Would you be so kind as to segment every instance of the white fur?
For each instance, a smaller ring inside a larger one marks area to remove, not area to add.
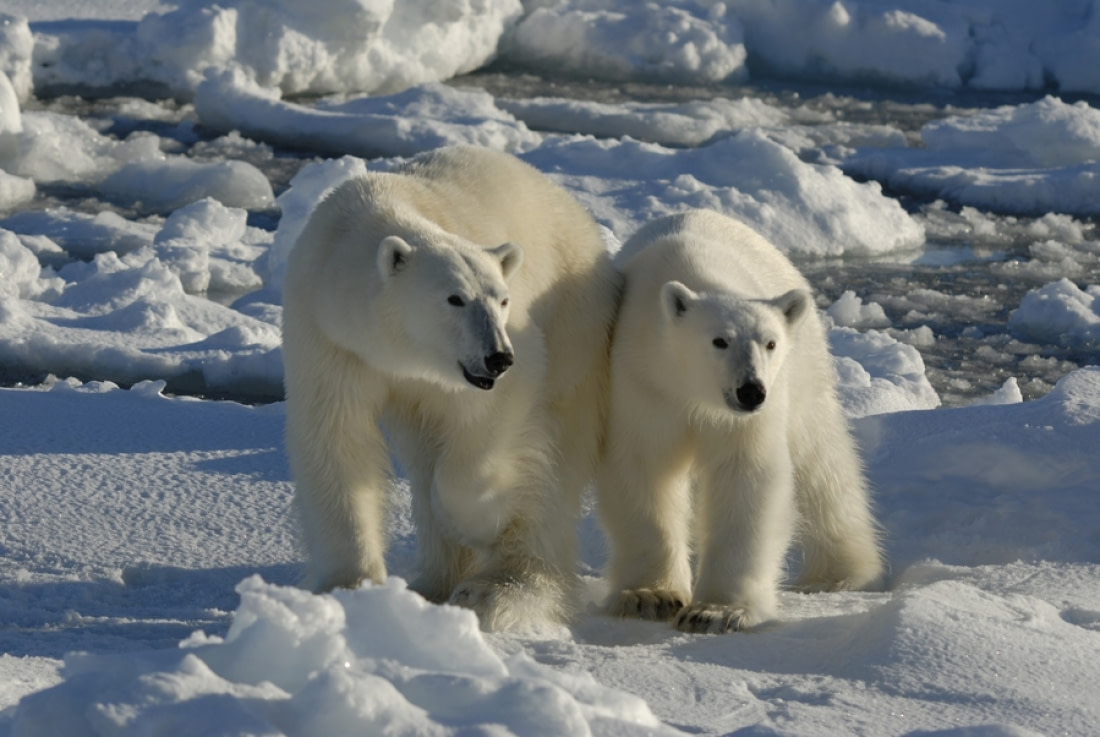
[[[805,556],[800,585],[807,589],[861,588],[881,577],[882,565],[860,460],[835,393],[835,377],[825,335],[806,281],[783,254],[747,226],[711,211],[695,211],[658,220],[642,228],[624,247],[626,285],[612,347],[611,397],[605,453],[599,474],[600,515],[611,540],[609,608],[618,615],[674,620],[679,629],[692,632],[717,632],[747,628],[774,617],[786,554],[797,530]]]
[[[412,484],[420,574],[412,586],[433,601],[450,601],[475,609],[486,629],[534,628],[567,620],[575,581],[575,525],[580,493],[595,470],[606,390],[607,353],[619,282],[594,221],[572,198],[531,167],[508,154],[460,146],[423,155],[397,173],[369,173],[338,188],[317,207],[290,256],[284,292],[284,353],[287,399],[287,442],[308,556],[307,584],[317,591],[385,579],[385,500],[392,451]],[[514,363],[496,377],[490,357],[514,354]]]

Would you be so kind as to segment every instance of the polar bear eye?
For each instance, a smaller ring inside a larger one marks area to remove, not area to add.
[[[509,298],[505,298],[501,300],[501,307],[507,307],[509,304]]]
[[[776,349],[776,341],[772,340],[771,340],[767,342],[766,347],[767,351],[772,351]]]
[[[447,298],[447,302],[451,305],[457,307],[461,307],[465,305],[464,300],[460,296],[456,295],[452,295]]]
[[[729,345],[728,341],[725,338],[720,337],[713,339],[712,343],[715,347],[722,350],[727,349]]]

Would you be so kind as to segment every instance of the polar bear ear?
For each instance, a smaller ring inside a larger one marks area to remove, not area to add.
[[[794,289],[773,300],[772,303],[786,318],[788,325],[793,326],[799,322],[812,304],[812,297],[807,291],[800,289]]]
[[[521,264],[524,257],[524,253],[522,247],[515,243],[511,242],[506,242],[501,245],[488,251],[492,255],[500,261],[501,268],[504,279],[507,281],[510,277]]]
[[[663,285],[660,291],[661,304],[666,315],[669,319],[676,319],[685,313],[698,296],[695,292],[681,282],[673,280]]]
[[[377,257],[377,266],[382,277],[386,279],[401,271],[408,265],[408,261],[412,251],[412,246],[398,236],[388,236],[379,243]]]

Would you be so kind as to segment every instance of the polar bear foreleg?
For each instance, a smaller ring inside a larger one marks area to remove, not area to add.
[[[578,583],[573,566],[574,554],[565,551],[575,549],[574,516],[560,515],[554,510],[543,509],[537,517],[516,516],[489,548],[475,551],[477,573],[459,583],[450,597],[451,603],[474,610],[478,615],[482,628],[488,631],[510,630],[544,634],[568,622],[574,614]],[[551,520],[561,516],[560,525]]]
[[[783,445],[771,446],[771,453],[740,453],[698,473],[699,519],[703,542],[699,553],[697,581],[691,603],[678,613],[674,626],[685,632],[716,633],[746,629],[776,616],[778,588],[794,526],[794,495],[793,468]]]
[[[690,459],[684,450],[683,438],[676,438],[670,428],[644,419],[639,425],[630,417],[614,417],[610,436],[615,440],[608,449],[598,474],[599,515],[610,542],[608,576],[612,594],[607,603],[607,611],[614,616],[661,620],[671,619],[690,598],[691,584],[689,535],[691,515],[690,482],[688,471]]]
[[[365,580],[381,582],[387,577],[384,560],[385,538],[385,492],[389,479],[388,455],[382,435],[373,424],[356,422],[358,432],[334,436],[323,431],[320,425],[288,411],[288,451],[296,481],[295,504],[302,523],[303,541],[308,557],[305,585],[313,591],[325,591],[335,587],[355,587]]]
[[[803,550],[804,565],[797,587],[805,591],[862,589],[881,583],[883,576],[883,565],[877,526],[872,513],[867,486],[852,439],[846,434],[826,440],[820,436],[805,440],[805,446],[817,451],[807,454],[809,460],[798,464],[796,471],[800,525],[799,535]]]
[[[881,583],[883,575],[883,557],[879,541],[879,530],[872,511],[869,491],[856,444],[839,403],[831,391],[797,399],[805,414],[802,421],[790,426],[799,516],[798,535],[804,562],[796,588],[806,591],[861,589]]]
[[[470,554],[469,565],[463,565],[463,576],[449,596],[451,603],[475,610],[484,630],[522,629],[534,631],[565,623],[571,614],[576,585],[575,568],[576,513],[578,504],[568,489],[561,489],[553,467],[552,441],[536,422],[503,429],[491,437],[468,432],[456,438],[437,461],[430,492],[430,522],[440,533],[436,538],[449,538]]]
[[[434,603],[447,602],[455,587],[467,574],[473,562],[472,552],[451,537],[437,519],[432,506],[432,492],[431,473],[422,478],[410,472],[410,482],[412,493],[412,512],[416,530],[417,577],[410,583],[410,588]]]

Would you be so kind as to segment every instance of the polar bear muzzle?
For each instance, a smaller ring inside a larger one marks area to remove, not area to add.
[[[737,406],[733,409],[740,409],[748,412],[755,411],[763,404],[763,400],[768,396],[768,390],[756,379],[751,379],[738,387],[734,395],[737,399]],[[728,395],[726,399],[728,401]]]
[[[471,372],[468,368],[460,363],[464,378],[472,385],[483,390],[491,390],[494,386],[497,379],[514,364],[514,354],[509,351],[497,351],[484,358],[484,370],[488,373],[484,374]]]

